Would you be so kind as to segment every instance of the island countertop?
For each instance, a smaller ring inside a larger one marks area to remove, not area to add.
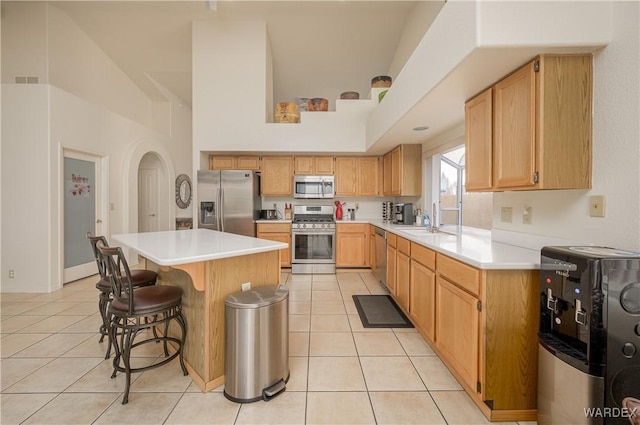
[[[205,229],[190,229],[188,230],[151,232],[112,235],[112,239],[132,249],[142,256],[161,266],[171,266],[233,257],[284,249],[288,248],[287,244],[283,243],[234,234]]]

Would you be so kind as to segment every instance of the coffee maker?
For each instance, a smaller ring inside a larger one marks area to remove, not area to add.
[[[413,214],[413,205],[410,203],[399,203],[395,205],[395,219],[393,223],[403,225],[413,225],[415,218]]]

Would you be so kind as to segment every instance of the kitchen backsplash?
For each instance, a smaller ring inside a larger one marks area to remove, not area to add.
[[[277,198],[279,197],[262,197],[262,209],[273,209],[275,204],[280,216],[284,215],[285,204],[302,205],[333,205],[336,200],[346,204],[342,205],[346,217],[347,210],[353,208],[357,208],[356,219],[382,219],[382,203],[386,201],[399,202],[412,202],[422,208],[419,204],[420,200],[389,197],[371,198],[359,198],[337,197],[333,199],[296,199],[289,197]]]

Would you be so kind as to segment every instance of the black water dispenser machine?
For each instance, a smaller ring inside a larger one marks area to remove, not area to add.
[[[538,425],[630,425],[629,416],[640,413],[626,407],[623,401],[640,397],[640,253],[595,246],[574,246],[570,247],[544,247],[541,252],[538,396]]]

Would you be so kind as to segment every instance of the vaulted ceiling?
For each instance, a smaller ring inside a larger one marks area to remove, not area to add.
[[[273,56],[274,86],[274,101],[293,101],[297,97],[325,97],[333,101],[344,91],[358,91],[362,97],[368,96],[372,76],[388,75],[394,62],[397,73],[406,57],[395,57],[406,24],[420,1],[194,1],[175,0],[171,1],[55,1],[50,3],[66,12],[123,71],[153,100],[161,100],[165,98],[153,80],[168,89],[185,102],[192,103],[191,23],[195,20],[216,21],[238,19],[263,19],[266,23]],[[443,1],[433,1],[428,3],[436,12],[442,7]],[[413,34],[413,41],[417,44],[422,34]]]

